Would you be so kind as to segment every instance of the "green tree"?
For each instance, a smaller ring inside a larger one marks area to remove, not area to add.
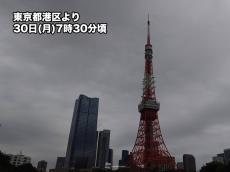
[[[9,161],[10,159],[8,158],[10,157],[0,152],[0,167],[8,167],[10,165]]]
[[[10,164],[9,160],[10,160],[9,156],[6,155],[1,152],[0,153],[0,171],[3,172],[15,172],[16,171],[16,167],[14,167],[14,166]]]
[[[230,172],[230,161],[227,166],[226,164],[226,168],[225,166],[226,169],[226,172]]]
[[[208,163],[204,166],[201,168],[200,172],[226,172],[226,170],[224,169],[226,169],[224,164],[217,162],[211,162],[209,163]]]
[[[17,172],[37,172],[36,168],[33,167],[32,164],[28,163],[29,164],[24,164],[17,167]]]

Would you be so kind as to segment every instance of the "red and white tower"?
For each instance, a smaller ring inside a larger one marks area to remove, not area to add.
[[[154,82],[153,66],[152,57],[153,59],[152,50],[152,46],[150,40],[150,23],[148,18],[147,27],[147,42],[145,46],[145,70],[143,82],[143,93],[142,100],[138,107],[139,112],[141,113],[139,127],[136,140],[132,152],[132,156],[131,165],[137,167],[142,168],[147,170],[155,168],[159,171],[165,171],[169,169],[174,169],[175,165],[175,158],[171,156],[165,144],[161,133],[159,121],[158,117],[158,113],[160,105],[156,98]]]

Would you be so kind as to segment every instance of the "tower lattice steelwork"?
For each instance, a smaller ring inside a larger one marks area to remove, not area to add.
[[[174,169],[175,165],[175,158],[171,156],[165,144],[161,133],[160,126],[158,118],[158,113],[160,105],[156,98],[155,91],[153,70],[152,59],[153,58],[152,51],[152,46],[150,40],[150,23],[148,18],[147,27],[147,42],[145,46],[145,70],[143,82],[143,93],[142,100],[138,107],[139,112],[141,113],[139,127],[135,144],[132,151],[131,162],[132,166],[142,168],[147,170],[155,168],[161,171],[165,171],[169,169]]]

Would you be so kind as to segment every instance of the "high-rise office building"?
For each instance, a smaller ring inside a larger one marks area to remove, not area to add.
[[[189,154],[185,154],[183,155],[183,159],[184,171],[187,172],[196,172],[196,165],[194,156]]]
[[[110,130],[104,130],[99,132],[98,140],[97,157],[96,166],[100,168],[105,168],[105,165],[108,160],[109,154],[109,150],[110,134]]]
[[[80,95],[78,99],[76,100],[73,115],[71,126],[68,143],[65,162],[65,168],[72,169],[90,168],[94,167],[95,163],[96,154],[97,136],[97,123],[98,111],[99,99],[97,98],[90,98],[84,95]]]
[[[129,151],[127,150],[122,150],[122,157],[120,161],[119,159],[119,165],[120,167],[124,166],[128,166],[129,155]]]
[[[48,163],[44,160],[42,160],[38,162],[37,168],[38,172],[46,172],[47,164]]]
[[[65,164],[65,157],[57,157],[57,159],[55,169],[63,169]]]
[[[113,149],[110,148],[109,150],[108,161],[106,162],[110,163],[111,167],[113,166]]]
[[[224,162],[227,166],[230,162],[230,148],[228,149],[224,149]]]

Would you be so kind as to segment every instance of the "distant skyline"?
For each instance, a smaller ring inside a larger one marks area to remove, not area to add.
[[[76,1],[72,0],[64,2],[59,0],[44,1],[24,0],[1,0],[0,5],[0,128],[0,150],[11,154],[15,154],[21,151],[32,158],[34,167],[39,160],[46,160],[49,168],[55,168],[56,157],[65,156],[75,99],[81,94],[99,98],[98,130],[111,129],[110,147],[113,148],[114,160],[114,166],[118,163],[123,148],[131,151],[136,137],[140,115],[137,108],[138,104],[141,100],[142,90],[142,81],[144,73],[144,47],[146,40],[146,21],[149,12],[151,24],[151,38],[154,49],[154,69],[156,85],[156,95],[161,104],[159,112],[159,119],[162,132],[167,147],[172,155],[176,157],[176,161],[182,161],[183,154],[193,154],[196,159],[197,169],[207,162],[212,160],[212,157],[230,147],[230,105],[230,79],[229,74],[230,58],[230,0],[219,1],[213,0],[142,0],[119,0],[115,1],[101,0],[96,1],[82,0]],[[108,23],[108,34],[104,35],[96,34],[44,35],[12,34],[12,11],[39,11],[78,11],[80,15],[80,22]]]

